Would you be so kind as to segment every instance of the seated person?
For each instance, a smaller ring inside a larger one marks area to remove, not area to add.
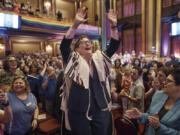
[[[28,11],[29,16],[30,15],[34,15],[34,13],[32,9],[32,6],[29,6]]]
[[[13,5],[11,1],[12,0],[5,0],[4,5],[7,10],[11,10],[12,12],[13,8]]]
[[[29,13],[27,12],[27,8],[24,3],[21,3],[20,8],[20,13],[25,14]]]
[[[35,11],[35,16],[40,17],[40,9],[38,7]]]
[[[62,13],[59,11],[58,10],[57,16],[57,20],[60,21],[62,20]]]

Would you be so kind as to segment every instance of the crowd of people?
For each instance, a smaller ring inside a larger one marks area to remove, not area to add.
[[[16,0],[12,1],[13,0],[0,0],[0,12],[1,10],[6,11],[15,12],[17,14],[23,14],[33,16],[46,18],[52,15],[53,14],[51,10],[48,11],[47,7],[45,6],[44,5],[43,10],[42,12],[39,8],[35,8],[33,7],[31,2],[29,1],[24,2],[20,2]],[[63,17],[62,12],[59,10],[56,15],[58,21],[62,21]],[[44,14],[39,14],[42,13]]]
[[[9,0],[1,0],[0,3],[0,9],[3,10],[13,11],[18,14],[19,13],[28,14],[32,15],[33,11],[32,13],[32,8],[29,1],[26,3],[18,3],[17,0],[13,1]]]
[[[111,25],[111,40],[110,45],[106,51],[97,50],[93,52],[91,40],[86,36],[81,36],[74,44],[73,50],[71,47],[72,41],[75,35],[75,32],[79,25],[87,21],[87,9],[84,7],[77,12],[74,23],[65,36],[60,45],[61,56],[53,57],[45,53],[35,53],[31,54],[23,52],[16,55],[12,55],[0,60],[0,99],[1,103],[0,118],[0,122],[5,125],[4,129],[0,128],[0,131],[10,135],[30,135],[38,127],[38,121],[39,109],[42,109],[57,119],[65,125],[64,134],[67,135],[112,135],[112,130],[113,120],[111,116],[111,109],[112,105],[117,104],[121,106],[122,116],[132,122],[135,126],[138,134],[139,130],[139,124],[145,124],[144,135],[180,135],[180,62],[173,56],[171,60],[161,62],[154,59],[146,59],[146,55],[141,52],[138,57],[133,50],[131,55],[127,52],[123,55],[115,54],[120,44],[120,39],[118,35],[117,22],[117,16],[115,12],[110,10],[107,17]],[[118,134],[121,134],[121,129],[118,129],[118,125],[114,125],[117,129]],[[62,114],[65,119],[60,119]],[[111,68],[111,62],[114,63]]]
[[[11,55],[6,58],[0,62],[2,64],[0,71],[0,89],[3,94],[7,92],[8,103],[11,107],[13,118],[10,123],[6,124],[5,128],[7,133],[14,135],[14,134],[23,135],[30,132],[31,129],[35,129],[37,126],[39,107],[55,117],[60,120],[56,112],[59,111],[57,107],[55,109],[54,102],[58,98],[54,99],[54,95],[56,91],[56,86],[64,82],[59,76],[60,75],[62,76],[61,71],[62,73],[62,62],[60,57],[52,57],[46,54],[37,53],[35,54],[30,54],[22,52],[17,55]],[[2,110],[4,108],[3,101],[1,106]],[[60,78],[59,80],[56,79]]]

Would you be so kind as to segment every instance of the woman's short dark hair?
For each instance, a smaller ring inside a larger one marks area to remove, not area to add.
[[[9,92],[14,92],[13,86],[14,82],[18,79],[22,79],[25,83],[26,87],[25,85],[25,90],[27,93],[31,91],[30,89],[29,82],[28,82],[26,77],[24,76],[18,76],[14,77],[10,87]]]
[[[162,71],[166,76],[166,77],[170,74],[171,70],[170,68],[163,66],[159,68],[158,71]]]
[[[142,75],[142,69],[140,67],[136,66],[134,66],[133,69],[136,69],[138,71],[138,75]]]
[[[17,69],[19,67],[20,63],[15,56],[9,55],[11,56],[8,56],[5,60],[3,64],[4,68],[5,71],[9,71],[9,67],[8,62],[11,57],[14,57],[16,59],[17,65]]]
[[[37,69],[37,73],[39,69],[38,68],[39,68],[37,64],[33,63],[29,66],[29,70],[31,74],[32,70],[33,67],[37,68]]]
[[[175,69],[174,69],[172,73],[173,79],[174,77],[175,83],[176,85],[180,85],[180,67],[179,67]]]
[[[78,48],[80,44],[80,41],[84,38],[90,39],[85,35],[82,35],[82,37],[81,35],[75,43],[74,46],[74,50]]]

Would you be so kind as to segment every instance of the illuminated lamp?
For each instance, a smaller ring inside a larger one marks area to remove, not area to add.
[[[52,51],[52,47],[49,45],[47,45],[46,50],[48,51]]]
[[[1,43],[0,45],[0,50],[3,50],[4,48],[4,47]]]
[[[180,54],[178,53],[174,53],[174,55],[176,58],[180,58]]]
[[[48,0],[46,3],[45,1],[45,6],[47,9],[48,11],[49,9],[51,5],[51,4]]]
[[[179,10],[177,15],[178,17],[179,19],[180,17],[180,10]]]

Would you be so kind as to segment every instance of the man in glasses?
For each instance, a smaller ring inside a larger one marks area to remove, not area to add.
[[[73,26],[69,29],[66,35],[61,44],[60,49],[62,54],[63,62],[65,69],[65,74],[66,86],[64,99],[62,103],[63,107],[61,108],[65,111],[66,129],[71,130],[73,135],[108,135],[108,125],[110,122],[110,105],[111,101],[108,81],[109,71],[111,64],[110,57],[115,53],[118,48],[120,43],[119,38],[117,27],[117,16],[115,12],[111,10],[107,15],[107,17],[111,24],[112,29],[111,32],[111,42],[109,47],[104,53],[98,50],[94,54],[92,51],[92,44],[90,40],[87,36],[81,36],[77,41],[74,46],[74,51],[72,51],[70,47],[73,37],[74,39],[75,32],[79,25],[87,21],[86,17],[87,15],[87,9],[88,8],[84,7],[78,11],[75,18]]]

